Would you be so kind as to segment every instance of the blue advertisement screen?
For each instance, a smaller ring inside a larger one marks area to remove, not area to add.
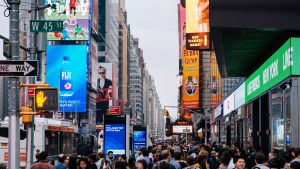
[[[87,73],[87,49],[86,45],[49,45],[47,49],[46,58],[46,82],[52,87],[58,88],[59,92],[59,112],[86,112],[86,95]]]
[[[114,155],[115,154],[125,154],[126,144],[126,133],[125,124],[107,124],[105,125],[104,134],[104,150],[107,155],[108,151],[112,151]]]
[[[146,147],[146,131],[134,131],[133,134],[133,152],[135,152],[139,149],[145,147]]]

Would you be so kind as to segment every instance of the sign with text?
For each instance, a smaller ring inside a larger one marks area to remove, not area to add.
[[[59,112],[86,112],[86,100],[87,70],[87,45],[49,45],[47,49],[46,66],[46,81],[50,86],[55,87],[59,89]]]
[[[209,34],[210,30],[209,29],[209,0],[200,0],[202,1],[196,0],[189,0],[187,1],[186,2],[186,49],[190,50],[209,49],[210,45]]]
[[[173,125],[173,134],[183,134],[185,133],[192,134],[193,130],[193,129],[192,125]]]
[[[30,32],[62,32],[63,30],[63,21],[56,21],[40,20],[30,20]]]
[[[14,77],[23,76],[37,76],[38,71],[37,70],[37,65],[38,65],[36,60],[29,61],[15,61],[1,60],[0,63],[0,76],[16,76]]]
[[[246,95],[245,98],[246,102],[250,101],[263,93],[289,76],[294,75],[300,75],[300,38],[290,38],[263,64],[248,78],[246,79],[245,84],[245,91]]]
[[[199,51],[184,50],[183,57],[183,78],[182,85],[183,83],[182,92],[182,107],[190,109],[195,109],[199,108],[199,100],[200,96],[199,83],[199,63],[200,65],[199,56]],[[185,111],[185,113],[190,113],[187,111]]]

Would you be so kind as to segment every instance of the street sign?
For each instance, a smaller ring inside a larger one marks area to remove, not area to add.
[[[57,111],[58,107],[58,89],[56,88],[37,88],[35,89],[34,100],[34,110],[37,111]]]
[[[30,60],[22,61],[0,60],[0,76],[16,76],[14,77],[23,76],[37,76],[38,73],[37,68],[37,60],[33,60],[29,61]]]
[[[183,133],[189,133],[191,131],[188,129],[183,129]]]
[[[63,21],[57,21],[41,20],[30,20],[30,32],[62,32],[63,30]]]
[[[28,97],[34,97],[34,89],[36,88],[32,87],[28,87],[27,89],[27,93]]]

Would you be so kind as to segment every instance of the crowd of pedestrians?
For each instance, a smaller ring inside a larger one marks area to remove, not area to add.
[[[48,164],[48,155],[46,152],[42,152],[37,156],[38,160],[31,166],[31,169],[110,169],[246,169],[244,168],[253,169],[300,169],[300,149],[290,149],[285,152],[278,155],[271,151],[266,157],[262,152],[260,148],[254,148],[252,147],[247,150],[242,150],[238,148],[231,148],[224,146],[219,146],[214,143],[206,145],[194,143],[188,144],[184,144],[168,141],[170,142],[164,142],[145,148],[140,149],[128,158],[124,155],[115,155],[111,150],[106,155],[102,153],[97,154],[91,154],[86,157],[78,158],[74,156],[67,156],[63,154],[58,154],[58,163],[54,165]]]

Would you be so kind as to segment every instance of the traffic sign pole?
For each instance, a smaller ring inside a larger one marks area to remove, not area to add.
[[[9,77],[8,92],[8,113],[9,117],[8,148],[9,152],[8,159],[8,168],[13,169],[20,169],[20,114],[19,109],[20,111],[19,102],[19,77]],[[19,10],[20,0],[8,0],[10,7],[10,33],[9,37],[11,46],[12,55],[11,60],[19,60]]]

